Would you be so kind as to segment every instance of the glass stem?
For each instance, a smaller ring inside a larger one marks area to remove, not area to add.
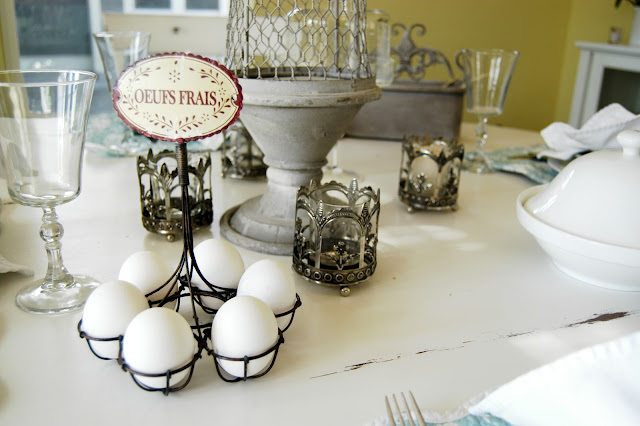
[[[326,169],[331,170],[339,169],[338,168],[338,156],[337,145],[334,145],[330,151],[328,157],[328,164],[326,165]]]
[[[42,224],[40,230],[40,235],[45,243],[45,248],[47,253],[48,261],[47,271],[44,278],[42,286],[51,290],[71,287],[74,283],[74,278],[68,271],[64,265],[61,254],[61,239],[64,233],[64,230],[53,207],[43,207],[43,213]]]
[[[488,117],[480,117],[479,120],[475,135],[476,137],[476,150],[479,156],[484,157],[484,146],[486,142],[487,136],[487,127]]]

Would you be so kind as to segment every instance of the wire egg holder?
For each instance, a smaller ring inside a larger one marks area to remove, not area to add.
[[[119,346],[117,361],[123,370],[129,373],[136,384],[145,391],[160,392],[166,395],[185,388],[191,380],[196,362],[203,357],[203,353],[213,358],[219,377],[226,382],[236,382],[261,377],[271,370],[275,362],[280,345],[284,342],[283,334],[292,324],[296,311],[302,304],[298,293],[293,307],[288,311],[276,314],[276,318],[292,315],[284,328],[278,330],[278,337],[274,345],[260,354],[235,358],[215,353],[211,340],[211,327],[213,319],[202,321],[198,311],[215,316],[216,310],[202,304],[202,297],[212,297],[218,299],[224,303],[236,295],[236,290],[216,286],[204,277],[197,264],[194,253],[193,229],[189,191],[189,175],[187,142],[198,138],[190,139],[174,139],[178,183],[181,189],[183,249],[179,264],[171,276],[162,285],[145,295],[151,308],[170,306],[175,302],[174,311],[179,312],[182,299],[189,300],[192,317],[190,325],[197,343],[197,349],[191,360],[186,364],[161,373],[146,373],[132,368],[123,357],[123,335],[106,338],[94,337],[82,330],[82,318],[77,327],[80,337],[86,340],[93,354],[100,359],[112,359],[98,355],[92,346],[92,342],[100,342],[117,341]],[[190,54],[173,53],[142,59],[129,68],[135,67],[145,61],[165,57],[170,59],[179,58],[193,59],[212,64],[215,69],[228,73],[229,77],[236,85],[238,92],[236,100],[242,108],[242,96],[235,76],[215,61]],[[219,364],[220,360],[244,362],[243,377],[227,375]],[[248,375],[249,361],[274,354],[269,364],[256,374]],[[149,378],[165,378],[165,386],[159,387],[148,386],[139,380],[137,376]],[[195,272],[209,290],[197,289],[191,282]],[[188,370],[188,374],[177,383],[172,383],[172,377]],[[163,294],[163,298],[149,301],[150,297],[157,294]],[[228,127],[237,117],[237,113],[223,128]]]
[[[238,358],[230,357],[215,353],[208,341],[211,339],[211,321],[202,322],[197,312],[201,310],[206,313],[215,315],[217,311],[202,303],[202,297],[212,297],[225,302],[236,295],[236,291],[217,286],[208,281],[199,270],[193,251],[194,246],[188,189],[189,182],[188,175],[186,144],[176,143],[176,151],[177,167],[182,196],[183,214],[183,253],[179,264],[172,276],[160,287],[145,295],[147,298],[166,290],[161,301],[149,302],[150,306],[164,307],[176,302],[175,310],[179,311],[182,299],[188,299],[191,305],[194,335],[198,344],[198,349],[192,359],[188,364],[164,373],[152,374],[137,371],[127,364],[122,355],[122,336],[107,338],[92,337],[81,329],[82,320],[77,324],[80,337],[86,339],[93,354],[100,359],[108,360],[113,358],[106,358],[97,354],[92,345],[92,341],[118,341],[120,348],[117,360],[125,372],[129,372],[136,384],[141,388],[148,391],[160,391],[166,394],[183,389],[190,382],[197,359],[203,358],[203,351],[214,358],[216,370],[220,378],[226,382],[234,382],[261,377],[270,371],[275,363],[280,344],[284,343],[283,333],[292,325],[296,310],[302,305],[300,297],[296,293],[296,302],[291,309],[275,315],[277,319],[291,314],[288,324],[279,333],[277,341],[271,348],[257,355]],[[226,374],[219,364],[220,359],[230,361],[244,362],[244,377],[237,377]],[[273,352],[273,358],[265,369],[254,375],[247,375],[249,361],[267,356]],[[152,378],[166,377],[166,386],[162,388],[149,387],[135,377],[140,376]],[[189,368],[188,376],[176,385],[171,385],[171,377]],[[210,290],[203,290],[192,285],[191,280],[195,272]]]

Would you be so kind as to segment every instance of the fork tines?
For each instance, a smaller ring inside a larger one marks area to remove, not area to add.
[[[426,426],[426,423],[422,415],[414,396],[410,390],[409,394],[411,402],[411,409],[403,392],[400,394],[403,404],[404,411],[400,409],[396,395],[392,393],[392,400],[393,404],[391,404],[389,398],[385,396],[385,401],[387,412],[389,419],[390,426],[400,425],[405,426],[405,420],[404,422],[403,411],[406,415],[410,426],[415,426],[414,417],[417,419],[417,426]],[[396,416],[398,420],[396,422]]]

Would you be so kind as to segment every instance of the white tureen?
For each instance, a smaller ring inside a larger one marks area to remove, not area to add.
[[[532,234],[558,267],[567,274],[583,281],[606,288],[630,291],[640,291],[640,187],[640,131],[626,130],[617,135],[623,150],[606,150],[589,153],[569,163],[549,184],[532,187],[522,192],[517,201],[517,217],[524,228]]]

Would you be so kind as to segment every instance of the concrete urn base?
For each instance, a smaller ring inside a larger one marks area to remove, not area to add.
[[[239,117],[264,155],[264,161],[267,166],[267,189],[263,195],[249,200],[225,212],[220,223],[222,235],[234,244],[259,252],[281,255],[290,255],[293,249],[296,195],[300,186],[308,186],[312,179],[320,181],[328,152],[344,134],[346,129],[364,103],[378,99],[381,93],[373,78],[352,80],[314,80],[304,81],[253,79],[240,79],[245,104]]]

